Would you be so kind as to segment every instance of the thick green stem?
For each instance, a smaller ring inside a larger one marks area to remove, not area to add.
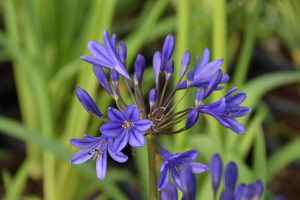
[[[148,154],[148,158],[149,176],[149,182],[150,196],[150,200],[156,200],[157,198],[157,181],[156,170],[155,153],[156,153],[155,149],[156,141],[154,136],[152,135],[147,135]]]

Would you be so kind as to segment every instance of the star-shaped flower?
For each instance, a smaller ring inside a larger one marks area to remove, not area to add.
[[[122,114],[119,110],[113,108],[109,108],[107,112],[108,117],[113,122],[108,122],[101,126],[100,130],[102,134],[112,138],[116,137],[114,141],[113,148],[114,152],[118,152],[122,150],[126,145],[129,140],[129,144],[133,147],[140,147],[144,146],[145,142],[145,138],[142,132],[148,131],[152,124],[152,122],[144,119],[140,119],[140,113],[138,108],[134,105],[129,105]]]

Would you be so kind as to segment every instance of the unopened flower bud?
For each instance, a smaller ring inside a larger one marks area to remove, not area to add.
[[[167,36],[164,42],[162,53],[162,61],[160,69],[161,72],[163,72],[165,68],[166,62],[167,64],[168,60],[170,60],[171,57],[174,50],[175,42],[174,36],[170,34],[170,35]]]
[[[101,117],[103,116],[96,105],[93,100],[87,92],[83,89],[79,87],[77,87],[76,90],[76,94],[79,101],[86,110],[88,112],[93,115],[95,115],[99,117]]]
[[[236,189],[234,193],[234,196],[235,200],[242,200],[243,191],[246,186],[245,184],[240,184]]]
[[[108,93],[108,94],[112,95],[112,91],[111,89],[108,81],[106,75],[103,70],[102,67],[94,65],[93,66],[93,70],[96,77],[101,85]]]
[[[154,88],[150,90],[149,94],[148,98],[149,97],[150,110],[151,109],[153,109],[154,108],[157,97],[157,90]]]
[[[253,185],[249,185],[247,186],[243,189],[242,198],[242,199],[246,200],[250,200],[254,197],[255,191],[254,187]]]
[[[191,52],[187,51],[183,54],[181,62],[180,77],[181,79],[184,75],[185,74],[190,62],[190,53]]]
[[[174,62],[173,60],[169,60],[166,65],[165,70],[166,82],[169,82],[171,76],[174,70]]]
[[[119,79],[119,75],[116,70],[112,69],[110,73],[110,76],[114,89],[117,89],[118,87]]]
[[[139,54],[138,54],[136,58],[135,65],[134,64],[134,69],[138,83],[139,84],[141,84],[143,77],[145,66],[145,60],[143,55]]]
[[[201,104],[204,99],[204,90],[202,87],[200,88],[196,91],[195,98],[195,107],[198,108]]]
[[[158,50],[154,55],[153,60],[153,67],[155,79],[156,86],[158,84],[159,72],[160,72],[161,60],[161,54]]]
[[[253,185],[255,190],[255,195],[254,195],[256,199],[260,199],[262,197],[264,190],[264,186],[261,180],[257,180]]]
[[[230,162],[230,164],[229,162],[226,168],[225,175],[225,190],[228,190],[233,192],[235,188],[235,185],[237,180],[238,174],[238,170],[236,164],[234,162]]]
[[[188,88],[191,84],[193,80],[194,76],[194,72],[195,71],[191,70],[187,73],[187,86]]]
[[[126,69],[127,52],[127,49],[125,43],[123,41],[119,41],[118,50],[118,54],[122,64]]]
[[[222,177],[222,172],[223,166],[221,156],[220,158],[219,154],[214,154],[211,159],[210,162],[210,172],[212,184],[215,195],[216,194],[220,183],[220,181]]]

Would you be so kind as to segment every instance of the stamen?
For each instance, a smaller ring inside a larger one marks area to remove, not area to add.
[[[175,171],[174,172],[178,173],[180,169],[180,166],[178,169],[175,165]]]

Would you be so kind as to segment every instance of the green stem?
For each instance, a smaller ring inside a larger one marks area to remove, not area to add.
[[[157,198],[157,181],[156,170],[155,153],[156,153],[155,149],[156,141],[154,135],[147,135],[148,154],[148,158],[149,176],[149,182],[150,196],[150,200],[156,200]]]

